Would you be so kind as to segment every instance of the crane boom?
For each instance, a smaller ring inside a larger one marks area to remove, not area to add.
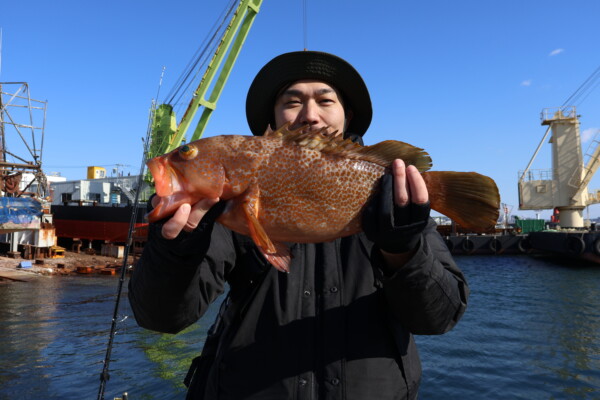
[[[179,124],[175,125],[175,117],[172,106],[168,104],[161,104],[154,114],[154,120],[152,126],[152,144],[149,151],[148,159],[168,152],[178,147],[185,138],[188,130],[199,108],[204,107],[191,139],[195,140],[201,137],[212,114],[245,40],[262,3],[262,0],[241,0],[227,27],[223,36]],[[212,91],[208,92],[212,85]]]

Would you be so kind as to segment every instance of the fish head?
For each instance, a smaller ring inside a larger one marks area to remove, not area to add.
[[[204,143],[200,140],[186,144],[171,152],[151,159],[146,163],[154,180],[156,193],[160,201],[146,217],[151,223],[172,215],[183,203],[194,204],[204,198],[216,198],[222,195],[225,178],[224,168],[220,161],[219,152]]]

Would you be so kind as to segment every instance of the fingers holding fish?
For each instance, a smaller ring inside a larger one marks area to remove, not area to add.
[[[182,204],[177,210],[173,216],[164,223],[161,232],[164,238],[169,239],[174,239],[179,235],[181,231],[191,232],[196,228],[201,220],[211,207],[216,204],[219,200],[218,198],[214,199],[203,199],[193,205],[186,203]]]
[[[190,204],[184,203],[176,210],[175,214],[164,223],[162,227],[161,232],[164,238],[168,239],[172,239],[176,238],[185,226],[188,220],[191,210]]]
[[[400,159],[395,159],[392,165],[393,187],[394,201],[398,207],[402,207],[406,206],[409,201],[409,194],[406,179],[406,170],[404,161]]]
[[[410,203],[423,204],[428,202],[428,192],[426,184],[417,168],[411,165],[405,166],[404,160],[399,159],[395,159],[392,165],[392,173],[394,177],[394,200],[397,206],[404,207]]]
[[[213,206],[219,202],[219,198],[215,198],[211,199],[207,198],[201,200],[193,205],[192,205],[189,217],[183,229],[185,231],[189,232],[195,229],[198,225],[202,219]]]
[[[421,174],[415,166],[409,165],[406,169],[406,174],[410,190],[410,199],[412,203],[419,204],[424,204],[428,202],[428,190],[425,182]]]

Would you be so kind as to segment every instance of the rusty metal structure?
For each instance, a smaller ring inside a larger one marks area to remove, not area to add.
[[[25,82],[0,82],[0,205],[0,237],[0,242],[9,243],[9,254],[15,254],[21,250],[28,256],[36,256],[36,249],[46,249],[45,253],[49,253],[48,249],[56,244],[50,209],[50,191],[46,176],[42,169],[42,161],[47,102],[34,99],[30,96],[29,85]]]
[[[25,194],[32,194],[42,199],[47,197],[49,193],[47,181],[41,167],[42,161],[47,101],[31,99],[29,85],[25,82],[0,82],[0,177],[1,183],[0,189],[4,195],[19,197]],[[24,188],[18,183],[27,172],[33,175],[33,179],[29,179]],[[29,192],[29,188],[35,188],[35,192]]]

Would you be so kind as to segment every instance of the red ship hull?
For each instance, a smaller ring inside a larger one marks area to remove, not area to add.
[[[52,206],[51,211],[53,215],[53,224],[55,228],[57,238],[63,238],[105,241],[113,243],[126,243],[134,207],[122,207],[84,206]],[[147,228],[148,224],[145,220],[145,208],[139,208],[137,214],[134,233],[136,237],[143,237],[147,236]]]

